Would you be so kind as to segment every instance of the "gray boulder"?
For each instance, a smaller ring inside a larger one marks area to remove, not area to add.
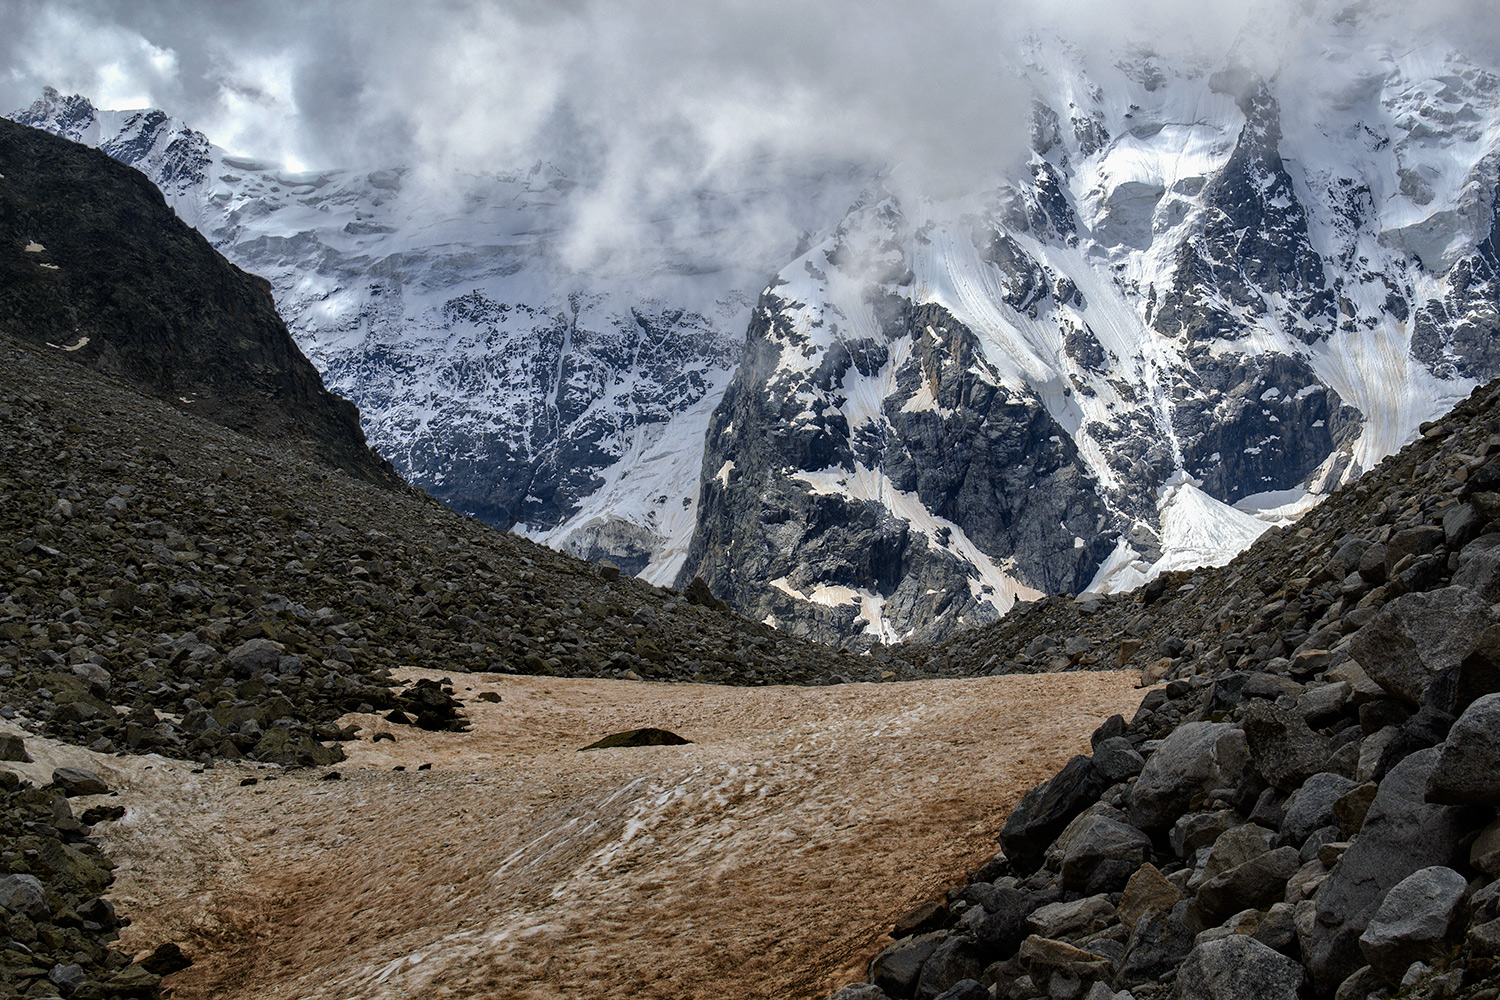
[[[1462,809],[1429,803],[1424,799],[1428,780],[1440,753],[1434,747],[1411,754],[1391,769],[1381,782],[1358,837],[1342,855],[1315,896],[1316,916],[1302,940],[1304,956],[1319,993],[1330,993],[1364,962],[1358,941],[1386,895],[1400,880],[1425,867],[1451,864],[1458,838],[1464,829]]]
[[[1201,884],[1267,853],[1271,850],[1272,832],[1254,823],[1245,823],[1228,830],[1215,840],[1201,871],[1190,884],[1195,888]]]
[[[1247,936],[1234,935],[1198,945],[1185,959],[1177,976],[1175,996],[1183,1000],[1297,1000],[1304,978],[1303,969],[1296,961]]]
[[[1126,739],[1119,737],[1103,739],[1094,749],[1093,762],[1100,773],[1112,784],[1124,781],[1139,774],[1145,766],[1145,760]]]
[[[1169,845],[1178,858],[1187,858],[1202,847],[1211,845],[1226,831],[1243,823],[1244,817],[1230,809],[1224,809],[1211,812],[1198,812],[1185,814],[1176,821],[1168,835]]]
[[[62,790],[65,796],[70,797],[85,795],[106,794],[110,789],[106,782],[94,771],[78,768],[64,767],[53,771],[52,782]]]
[[[1073,901],[1048,904],[1038,908],[1026,918],[1027,930],[1044,938],[1057,939],[1078,937],[1098,931],[1116,921],[1116,907],[1107,894],[1100,894]]]
[[[990,992],[983,984],[974,979],[963,979],[938,996],[934,1000],[990,1000]]]
[[[1000,835],[1000,842],[1010,862],[1023,869],[1036,868],[1047,846],[1075,816],[1097,800],[1110,784],[1087,757],[1075,756],[1057,775],[1027,793],[1012,811]]]
[[[242,643],[227,654],[227,659],[231,667],[241,674],[252,674],[259,671],[278,669],[285,647],[281,644],[267,638],[255,638]]]
[[[1437,763],[1432,772],[1427,791],[1429,801],[1450,804],[1500,804],[1500,694],[1488,694],[1474,701],[1452,727],[1440,751]]]
[[[1237,726],[1227,723],[1191,722],[1180,726],[1166,738],[1150,757],[1130,793],[1129,814],[1134,825],[1145,830],[1162,829],[1175,821],[1188,807],[1195,795],[1217,788],[1237,786],[1248,761],[1245,735]]]
[[[1489,603],[1467,586],[1452,586],[1436,590],[1403,595],[1387,603],[1368,624],[1355,633],[1349,644],[1349,651],[1370,677],[1394,695],[1414,706],[1421,704],[1428,687],[1440,672],[1458,666],[1468,651],[1475,635],[1492,622]]]
[[[945,931],[936,931],[900,940],[881,951],[872,961],[869,969],[868,980],[887,994],[896,998],[911,998],[915,993],[923,965],[950,935]]]
[[[1462,928],[1462,917],[1468,890],[1465,878],[1449,867],[1433,866],[1415,872],[1394,886],[1384,899],[1359,939],[1359,946],[1370,966],[1392,983],[1398,982],[1413,962],[1432,962],[1444,953]]]
[[[1303,864],[1298,851],[1290,846],[1266,853],[1204,882],[1200,887],[1196,901],[1197,912],[1208,918],[1204,923],[1211,925],[1226,916],[1247,909],[1260,910],[1282,900],[1285,895],[1288,881]]]
[[[40,881],[32,875],[20,874],[0,876],[0,906],[10,913],[22,914],[35,921],[43,921],[50,918],[51,912],[45,898],[45,891]]]
[[[877,986],[869,983],[852,984],[839,989],[830,996],[828,1000],[890,1000],[889,996]]]
[[[1076,832],[1062,861],[1061,874],[1064,888],[1088,891],[1114,891],[1122,888],[1133,872],[1149,857],[1151,844],[1149,837],[1138,829],[1105,816],[1089,816],[1084,827]]]
[[[1186,901],[1177,904],[1170,910],[1150,909],[1138,918],[1128,940],[1125,955],[1120,964],[1119,980],[1123,982],[1140,982],[1154,979],[1177,967],[1194,946],[1194,932],[1187,926],[1186,917],[1189,905]]]
[[[1334,805],[1347,793],[1355,787],[1355,782],[1342,776],[1328,772],[1321,772],[1312,776],[1288,798],[1281,830],[1286,842],[1300,845],[1314,830],[1335,823]]]
[[[1331,750],[1330,741],[1312,731],[1300,713],[1295,710],[1261,702],[1255,702],[1247,706],[1244,712],[1244,732],[1252,761],[1268,784],[1287,793],[1297,789],[1312,775],[1325,769]]]
[[[965,936],[952,936],[938,945],[922,965],[915,994],[917,1000],[931,1000],[947,991],[960,981],[977,979],[983,972],[984,964],[973,939]]]

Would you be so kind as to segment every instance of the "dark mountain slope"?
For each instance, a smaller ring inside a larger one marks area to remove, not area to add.
[[[0,331],[115,375],[182,410],[308,456],[372,482],[393,486],[401,483],[390,466],[367,448],[354,405],[326,390],[319,375],[298,350],[275,309],[268,283],[231,265],[174,214],[150,179],[99,151],[0,118]]]

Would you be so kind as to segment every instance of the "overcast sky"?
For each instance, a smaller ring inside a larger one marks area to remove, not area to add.
[[[1017,76],[1021,38],[1030,30],[1060,33],[1084,52],[1117,48],[1125,37],[1143,40],[1170,60],[1190,52],[1209,60],[1317,61],[1319,43],[1302,14],[1313,7],[1340,10],[1348,0],[885,0],[375,0],[359,3],[320,0],[0,0],[0,111],[24,107],[48,84],[108,108],[162,107],[234,152],[308,168],[410,165],[475,171],[525,165],[539,158],[594,166],[596,179],[649,203],[701,185],[733,185],[739,165],[759,154],[901,163],[933,190],[960,189],[1024,151],[1029,96]],[[1494,0],[1362,0],[1388,9],[1385,17],[1364,17],[1387,37],[1452,39],[1470,50],[1497,39]]]

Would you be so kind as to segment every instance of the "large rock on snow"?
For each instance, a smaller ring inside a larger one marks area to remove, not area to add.
[[[1425,799],[1426,786],[1440,754],[1436,747],[1415,752],[1399,763],[1383,778],[1357,839],[1342,856],[1316,894],[1316,916],[1302,936],[1303,955],[1320,993],[1329,993],[1365,962],[1358,941],[1389,891],[1404,878],[1423,868],[1451,863],[1463,825],[1463,810],[1458,807],[1430,804]]]
[[[1474,636],[1493,621],[1489,603],[1468,586],[1452,586],[1437,590],[1403,595],[1387,603],[1352,639],[1348,649],[1369,676],[1389,692],[1413,705],[1420,705],[1429,685],[1443,671],[1458,665],[1469,650]]]
[[[1190,722],[1178,727],[1153,753],[1131,790],[1129,812],[1133,824],[1145,830],[1161,829],[1173,823],[1188,807],[1194,795],[1216,788],[1237,786],[1247,762],[1245,734],[1237,726],[1226,723]]]
[[[1386,896],[1359,939],[1359,946],[1371,966],[1389,981],[1398,983],[1409,966],[1416,961],[1430,962],[1442,954],[1461,928],[1461,918],[1468,889],[1466,879],[1452,868],[1433,866],[1415,872],[1394,886]]]

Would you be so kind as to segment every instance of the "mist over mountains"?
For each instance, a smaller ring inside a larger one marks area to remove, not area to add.
[[[16,118],[99,147],[148,172],[181,215],[240,265],[270,278],[290,329],[332,387],[359,404],[369,439],[407,478],[465,512],[668,585],[701,575],[738,610],[797,633],[854,645],[951,635],[1043,593],[1129,588],[1172,568],[1218,563],[1368,468],[1497,369],[1494,228],[1498,88],[1489,32],[1466,6],[1414,13],[1383,6],[1292,5],[1192,19],[1192,31],[1152,31],[1185,19],[1171,4],[1121,16],[1087,8],[1062,21],[1020,8],[1007,20],[955,3],[916,23],[905,13],[700,11],[649,37],[607,4],[554,9],[484,8],[442,55],[469,80],[462,110],[388,94],[374,77],[390,41],[327,60],[317,89],[292,70],[302,49],[284,46],[283,86],[262,98],[305,103],[264,146],[307,163],[345,156],[341,169],[307,171],[226,151],[186,121],[49,95]],[[491,78],[464,60],[500,45],[558,52],[492,102],[473,98]],[[169,74],[213,121],[231,89],[224,61],[212,86],[178,66]],[[287,21],[354,40],[371,27],[336,24],[316,9]],[[417,67],[434,59],[429,26],[406,43]],[[314,144],[297,130],[334,108],[338,121]],[[242,50],[270,44],[274,31],[257,28]]]

